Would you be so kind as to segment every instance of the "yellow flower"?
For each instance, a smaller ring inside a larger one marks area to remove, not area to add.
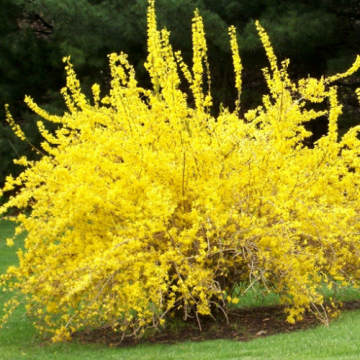
[[[347,72],[327,78],[303,78],[295,85],[288,76],[288,59],[278,63],[268,36],[257,21],[257,27],[270,63],[264,74],[269,90],[263,97],[262,105],[246,112],[243,119],[239,116],[242,68],[234,26],[229,31],[238,98],[234,112],[224,108],[216,119],[211,114],[211,84],[204,27],[200,14],[196,10],[193,22],[193,68],[189,69],[178,52],[174,54],[169,39],[169,31],[157,29],[154,0],[150,0],[148,12],[148,57],[145,66],[149,73],[153,87],[151,91],[138,87],[134,70],[124,53],[110,54],[111,90],[103,99],[98,84],[93,86],[94,105],[84,96],[69,57],[65,58],[67,78],[66,88],[60,91],[69,110],[63,117],[50,115],[26,96],[25,101],[34,112],[49,121],[60,124],[54,135],[49,133],[42,122],[38,122],[45,154],[39,161],[31,162],[21,158],[15,162],[27,167],[19,177],[8,176],[3,191],[20,189],[0,210],[1,215],[13,206],[21,210],[32,209],[29,215],[19,214],[15,236],[26,231],[25,250],[18,250],[19,266],[10,267],[0,278],[0,287],[26,296],[28,315],[37,317],[38,331],[51,331],[54,341],[68,340],[73,332],[85,327],[110,326],[117,331],[141,334],[146,328],[161,324],[178,309],[185,316],[208,315],[213,308],[224,305],[224,301],[235,304],[242,300],[226,294],[237,294],[240,287],[244,294],[255,285],[266,292],[269,284],[287,306],[288,321],[293,322],[302,318],[304,311],[312,310],[326,323],[322,292],[324,283],[330,289],[335,280],[338,286],[360,285],[360,237],[359,211],[360,207],[360,126],[353,128],[339,140],[337,123],[342,110],[333,81],[351,74],[360,67],[359,59]],[[312,134],[305,127],[306,122],[327,115],[329,120],[329,132],[311,148],[304,146],[304,140]],[[179,71],[183,73],[191,88],[195,102],[194,109],[187,104],[187,94],[181,90]],[[14,131],[24,140],[24,135],[7,110],[7,118]],[[18,304],[15,299],[8,301],[3,323]],[[329,104],[329,110],[315,111],[311,103]],[[14,239],[7,239],[6,244],[12,247]]]

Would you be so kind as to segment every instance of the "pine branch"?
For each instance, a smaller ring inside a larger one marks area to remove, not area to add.
[[[45,20],[39,15],[38,14],[34,14],[35,19],[40,21],[44,26],[51,30],[51,33],[53,29],[53,25],[52,25]]]

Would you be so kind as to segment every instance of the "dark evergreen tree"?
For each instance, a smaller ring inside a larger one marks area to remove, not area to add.
[[[324,74],[329,75],[344,71],[351,66],[360,50],[360,0],[313,1],[287,0],[255,0],[250,2],[245,0],[204,0],[205,6],[212,11],[216,12],[227,25],[233,24],[237,27],[239,35],[239,45],[245,67],[245,74],[242,104],[247,108],[259,102],[258,95],[264,93],[264,85],[260,69],[268,65],[254,26],[255,20],[259,20],[265,28],[269,35],[279,60],[290,58],[290,73],[294,79],[310,76],[318,77]],[[338,83],[342,102],[346,104],[340,124],[341,132],[358,123],[358,103],[354,93],[355,88],[360,86],[360,73],[349,79]],[[309,125],[314,133],[311,141],[317,140],[327,129],[327,122],[325,118]]]
[[[39,104],[53,112],[62,113],[64,109],[59,91],[64,85],[62,57],[70,54],[84,91],[89,93],[90,85],[95,82],[100,83],[105,93],[108,89],[109,72],[107,65],[107,53],[123,51],[128,54],[131,62],[136,68],[138,80],[142,86],[149,86],[148,76],[143,66],[146,56],[146,20],[147,0],[2,0],[0,8],[0,120],[4,122],[4,104],[8,103],[15,118],[27,126],[25,130],[36,146],[40,141],[32,124],[37,119],[27,111],[22,101],[25,94],[32,96]],[[207,36],[212,77],[212,92],[215,99],[215,109],[220,107],[220,103],[228,107],[233,106],[236,96],[227,27],[233,24],[237,27],[240,50],[244,66],[244,82],[242,98],[242,110],[258,105],[261,100],[260,96],[266,91],[261,69],[268,64],[253,22],[258,19],[268,32],[279,59],[291,58],[290,71],[293,78],[330,74],[344,70],[350,65],[360,51],[360,0],[313,1],[287,0],[156,0],[156,6],[159,25],[171,31],[171,39],[174,49],[182,50],[185,61],[191,64],[191,21],[195,8],[199,8],[204,20]],[[0,132],[0,154],[3,166],[0,175],[0,183],[5,173],[16,172],[15,166],[9,166],[11,158],[28,151],[5,129]],[[347,104],[344,119],[340,126],[346,128],[353,124],[356,99],[352,94],[355,87],[359,85],[359,76],[339,84],[343,100]],[[311,125],[316,134],[314,140],[322,134],[321,121]],[[326,118],[322,124],[326,129]]]
[[[0,4],[0,157],[1,161],[0,174],[0,183],[4,181],[5,176],[11,173],[15,175],[22,169],[13,163],[13,159],[26,153],[30,159],[36,158],[36,153],[30,145],[19,140],[7,125],[5,121],[5,103],[10,104],[10,110],[16,120],[21,123],[31,143],[38,144],[41,138],[35,128],[35,117],[29,113],[23,101],[25,94],[37,95],[38,100],[49,105],[53,100],[51,89],[59,84],[58,80],[62,73],[60,66],[56,68],[47,62],[49,50],[55,45],[47,40],[49,31],[40,21],[32,17],[26,10],[25,3],[19,4],[10,0],[2,0]]]

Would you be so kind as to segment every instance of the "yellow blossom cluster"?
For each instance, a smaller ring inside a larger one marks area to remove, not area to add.
[[[226,312],[227,303],[241,303],[241,296],[255,284],[264,291],[275,291],[287,307],[289,322],[301,319],[305,310],[313,310],[326,321],[326,310],[322,293],[324,287],[358,285],[360,274],[360,144],[358,137],[359,125],[338,140],[337,120],[341,111],[333,81],[350,75],[360,67],[360,59],[346,73],[318,80],[310,78],[293,83],[287,75],[288,60],[279,65],[265,30],[257,23],[259,33],[270,62],[270,68],[263,71],[270,91],[263,96],[263,105],[239,117],[237,99],[235,112],[224,109],[216,119],[207,111],[211,105],[210,84],[204,31],[200,14],[196,12],[193,24],[194,64],[190,72],[178,51],[175,55],[169,41],[169,32],[157,30],[154,1],[150,0],[148,14],[148,58],[146,64],[154,90],[141,89],[137,84],[134,70],[124,54],[109,56],[112,79],[110,94],[102,98],[99,86],[93,85],[94,103],[84,97],[70,61],[66,57],[67,85],[62,92],[69,110],[63,117],[50,116],[27,97],[27,105],[44,119],[62,124],[55,134],[50,134],[39,121],[39,130],[45,139],[42,146],[46,154],[37,162],[20,161],[26,168],[16,180],[9,176],[4,191],[20,185],[21,189],[0,211],[4,214],[8,207],[33,208],[30,215],[19,214],[16,234],[26,230],[25,251],[18,250],[20,264],[1,275],[0,285],[25,297],[28,314],[38,319],[36,323],[39,330],[52,332],[54,341],[68,339],[74,331],[88,327],[110,327],[125,334],[141,335],[144,329],[162,327],[170,315],[182,314],[183,318],[210,314],[218,308]],[[329,132],[310,149],[302,144],[310,134],[304,127],[304,123],[324,115],[329,118]],[[241,93],[241,65],[234,27],[229,29],[237,89]],[[179,69],[190,84],[195,101],[195,109],[188,106],[186,94],[181,91]],[[311,109],[311,102],[329,103],[329,109],[319,112]],[[16,299],[8,304],[8,314],[17,303]],[[207,77],[208,87],[202,83]]]

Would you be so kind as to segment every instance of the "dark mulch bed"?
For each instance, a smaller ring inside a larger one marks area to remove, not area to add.
[[[228,314],[229,324],[226,323],[224,316],[220,317],[216,323],[213,319],[209,317],[201,318],[202,331],[201,332],[196,319],[189,319],[180,326],[170,325],[162,331],[147,336],[141,339],[137,339],[125,337],[121,342],[121,335],[108,329],[101,329],[76,333],[72,337],[82,343],[100,343],[115,347],[133,346],[142,343],[172,344],[187,341],[198,341],[220,339],[229,339],[241,341],[248,341],[260,337],[281,333],[287,333],[298,330],[302,330],[310,328],[320,324],[316,317],[312,313],[307,313],[302,321],[291,324],[286,321],[286,315],[282,306],[255,307],[257,308],[235,309]],[[353,310],[360,309],[360,301],[349,301],[343,303],[342,310]]]

